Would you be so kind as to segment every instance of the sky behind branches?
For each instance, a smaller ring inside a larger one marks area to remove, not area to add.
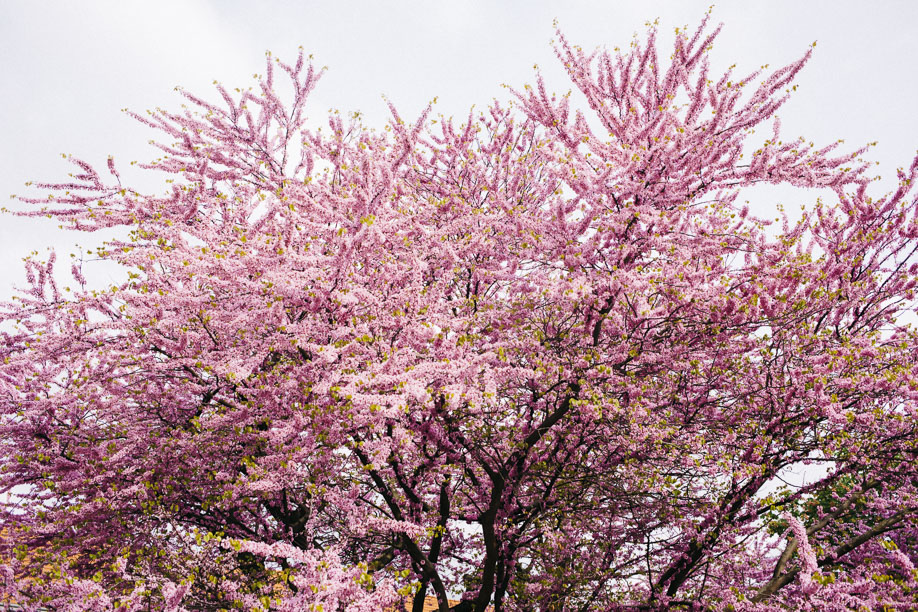
[[[0,5],[0,135],[0,194],[26,194],[25,180],[63,180],[71,169],[60,156],[68,152],[103,169],[108,155],[114,156],[128,182],[152,193],[163,193],[162,175],[127,171],[130,160],[146,161],[156,156],[146,142],[156,135],[127,117],[120,109],[179,108],[175,85],[214,100],[213,79],[231,87],[253,85],[252,74],[263,72],[265,50],[284,60],[293,60],[300,45],[328,70],[313,97],[311,117],[319,122],[330,108],[361,112],[367,125],[381,128],[388,118],[384,94],[410,121],[436,96],[435,113],[465,117],[473,104],[482,109],[495,97],[503,101],[511,97],[502,82],[518,88],[533,80],[533,65],[539,65],[551,89],[563,94],[570,86],[550,48],[555,18],[570,41],[589,49],[599,46],[626,48],[635,33],[644,34],[644,23],[658,18],[664,58],[675,27],[696,26],[711,3],[692,1],[456,1],[378,2],[346,0],[320,2],[159,0],[155,3],[118,0],[83,0],[79,2],[6,2]],[[889,189],[897,167],[908,166],[918,147],[918,115],[915,111],[918,2],[885,0],[875,2],[774,0],[763,2],[737,1],[715,5],[711,21],[726,25],[714,48],[715,75],[734,62],[740,75],[767,63],[775,68],[799,57],[817,40],[816,54],[797,80],[801,87],[781,112],[785,140],[801,136],[823,145],[843,137],[849,149],[875,140],[880,143],[867,154]],[[65,264],[77,243],[90,248],[102,238],[61,232],[54,221],[3,216],[0,222],[0,300],[25,281],[20,259],[35,249],[43,259],[51,246]],[[768,217],[779,199],[791,209],[815,202],[815,195],[766,188],[752,195],[756,212]],[[103,285],[116,279],[116,271],[86,267],[83,272]]]

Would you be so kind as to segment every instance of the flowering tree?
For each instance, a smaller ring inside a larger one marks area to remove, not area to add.
[[[25,200],[79,230],[130,229],[96,254],[126,268],[128,281],[92,291],[74,264],[75,289],[58,288],[50,262],[28,262],[28,288],[5,308],[0,371],[0,488],[10,495],[2,513],[3,594],[27,604],[92,608],[342,610],[419,609],[434,596],[441,611],[645,609],[840,609],[914,606],[918,600],[918,473],[916,331],[895,319],[913,307],[918,229],[913,163],[895,193],[871,197],[862,155],[780,139],[776,112],[809,55],[772,73],[709,77],[708,54],[715,35],[703,25],[695,32],[677,32],[670,62],[658,59],[654,31],[628,51],[585,53],[560,35],[555,50],[587,106],[572,111],[570,97],[549,95],[541,79],[466,120],[402,120],[394,109],[384,132],[332,114],[327,132],[305,128],[305,101],[321,75],[301,58],[292,66],[270,59],[259,87],[213,104],[188,93],[186,111],[135,117],[163,134],[163,157],[145,167],[172,174],[167,196],[144,195],[123,184],[111,159],[106,177],[81,160],[72,183],[38,185],[52,196]],[[831,190],[836,195],[774,231],[738,203],[744,189],[760,182]],[[294,85],[287,104],[274,89],[278,70]],[[806,486],[782,485],[793,468],[810,469]],[[774,121],[764,140],[755,130]]]

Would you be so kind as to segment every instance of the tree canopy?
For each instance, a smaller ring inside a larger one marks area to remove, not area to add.
[[[718,29],[676,31],[673,50],[659,57],[654,28],[627,50],[585,52],[558,32],[555,49],[576,92],[552,95],[541,78],[460,121],[426,112],[414,122],[393,114],[381,131],[334,112],[322,131],[306,126],[307,98],[322,74],[301,56],[289,65],[270,57],[255,90],[218,88],[220,104],[184,92],[185,109],[133,115],[158,132],[162,157],[141,166],[170,175],[166,195],[143,194],[123,182],[111,158],[104,173],[78,159],[71,182],[39,184],[27,215],[53,217],[80,231],[124,228],[94,256],[123,266],[126,281],[94,289],[74,263],[72,287],[63,288],[50,261],[27,261],[28,287],[3,307],[0,349],[0,489],[3,493],[0,594],[25,606],[74,609],[420,610],[426,597],[436,597],[440,610],[836,610],[911,607],[918,603],[917,334],[901,317],[912,312],[918,275],[917,162],[900,172],[897,192],[873,195],[863,153],[782,138],[777,114],[811,52],[783,69],[711,75],[708,58]],[[747,189],[763,182],[834,193],[777,224],[742,203]],[[806,468],[806,483],[787,479]]]

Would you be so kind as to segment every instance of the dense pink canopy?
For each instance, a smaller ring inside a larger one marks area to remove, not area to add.
[[[913,163],[894,194],[871,195],[862,155],[781,138],[776,113],[807,58],[770,73],[709,75],[707,58],[715,34],[677,31],[674,49],[658,58],[654,31],[627,51],[585,53],[560,35],[556,50],[576,89],[574,96],[549,94],[541,79],[465,120],[393,117],[382,131],[332,113],[324,131],[305,129],[307,98],[321,74],[299,58],[293,66],[270,59],[255,91],[219,89],[219,105],[186,93],[187,109],[136,117],[159,132],[163,157],[145,166],[171,175],[166,196],[145,195],[122,183],[111,159],[105,176],[80,160],[72,183],[40,185],[34,216],[50,215],[79,230],[126,229],[95,256],[124,266],[127,282],[90,290],[76,264],[72,289],[57,286],[51,262],[28,262],[28,288],[4,308],[0,368],[0,490],[10,495],[2,510],[0,593],[27,606],[60,609],[244,609],[358,611],[420,607],[428,595],[454,610],[756,609],[903,609],[918,606],[917,332],[896,318],[913,312],[918,230]],[[743,207],[743,190],[761,182],[834,192],[776,230]],[[786,479],[807,468],[806,485]]]

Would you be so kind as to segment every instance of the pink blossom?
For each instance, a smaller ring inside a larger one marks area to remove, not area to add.
[[[463,118],[403,118],[393,106],[390,124],[375,130],[333,112],[322,132],[305,125],[321,72],[301,56],[291,65],[271,59],[253,89],[217,87],[214,103],[182,90],[187,109],[133,116],[157,132],[161,158],[141,166],[170,175],[165,194],[144,194],[121,181],[111,160],[104,176],[79,159],[72,182],[40,185],[24,215],[116,236],[92,256],[122,267],[127,280],[103,288],[77,264],[70,270],[80,290],[58,292],[53,260],[26,259],[24,289],[0,311],[0,509],[0,595],[36,609],[246,609],[379,611],[436,598],[440,610],[474,611],[647,609],[783,610],[912,609],[917,602],[918,482],[915,473],[918,334],[896,319],[910,312],[918,267],[918,159],[901,172],[895,193],[875,193],[863,150],[782,138],[778,113],[812,51],[783,68],[713,74],[712,44],[719,31],[705,20],[661,51],[653,27],[628,49],[585,51],[557,32],[555,51],[578,95],[554,95],[544,77]],[[764,182],[818,191],[824,197],[798,218],[744,205],[746,191]]]

